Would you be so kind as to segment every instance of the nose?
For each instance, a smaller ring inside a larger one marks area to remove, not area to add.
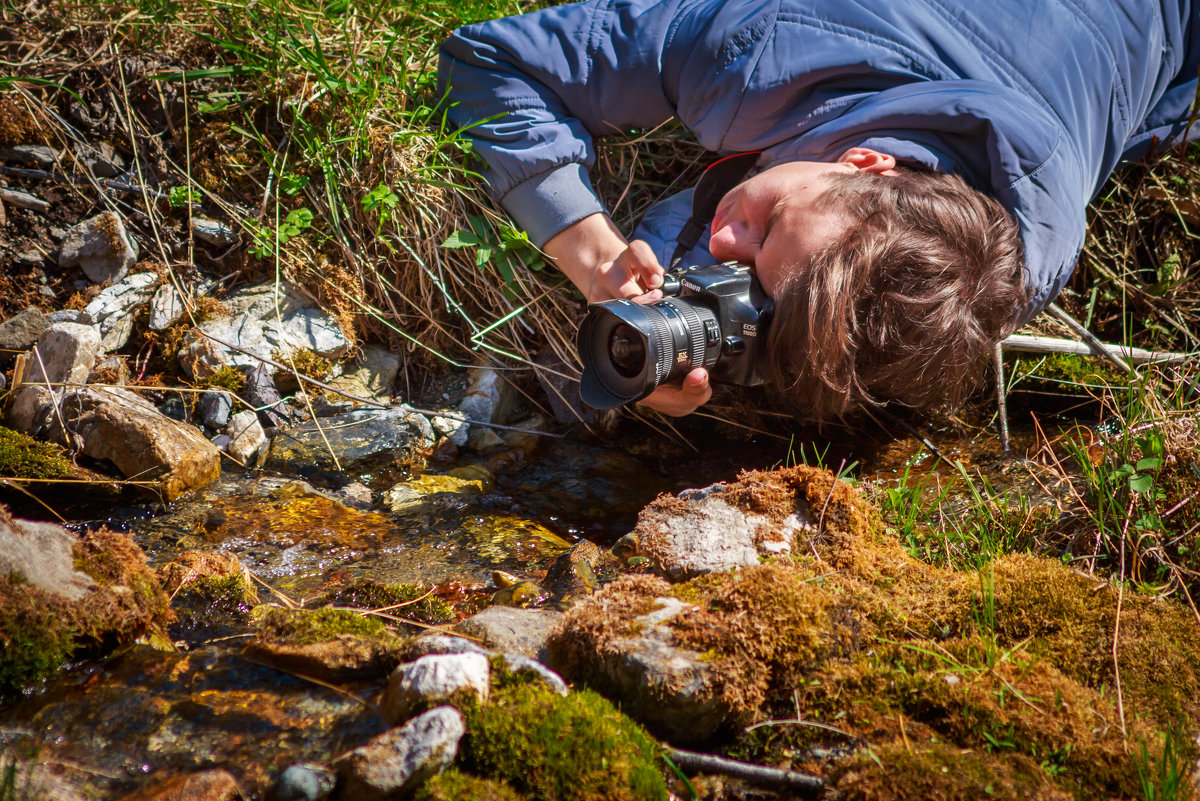
[[[710,235],[709,250],[714,257],[721,261],[736,261],[752,265],[757,254],[758,248],[749,236],[744,224],[735,222],[724,225]]]

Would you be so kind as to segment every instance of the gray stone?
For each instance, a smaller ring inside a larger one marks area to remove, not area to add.
[[[649,558],[655,571],[674,581],[683,581],[703,574],[757,564],[764,558],[790,554],[794,537],[809,522],[794,514],[780,524],[760,515],[740,509],[726,502],[721,496],[722,484],[710,488],[680,493],[686,504],[648,505],[639,516],[636,537],[623,541],[622,551],[625,556],[641,555]]]
[[[79,266],[89,279],[97,283],[110,283],[121,280],[136,261],[138,252],[136,242],[130,237],[120,216],[108,210],[71,228],[66,234],[61,246],[58,261],[61,267]]]
[[[115,150],[110,143],[101,141],[95,144],[83,143],[77,144],[74,149],[76,158],[83,168],[91,172],[97,177],[112,178],[121,174],[125,168],[125,161]]]
[[[194,237],[204,243],[219,247],[228,247],[235,244],[240,240],[237,231],[228,224],[200,217],[193,217],[191,223],[191,229]]]
[[[46,316],[47,321],[51,324],[63,322],[69,322],[74,323],[79,322],[82,315],[82,311],[75,309],[65,309],[48,313]]]
[[[276,432],[267,462],[269,467],[294,474],[314,467],[330,470],[340,469],[351,475],[376,469],[391,464],[411,462],[435,442],[427,419],[417,413],[398,408],[355,411],[323,419],[319,429],[316,423],[281,428]],[[331,452],[338,458],[335,462]]]
[[[0,158],[9,162],[13,162],[45,169],[52,169],[57,163],[61,154],[56,148],[40,145],[18,145],[0,150]]]
[[[452,707],[443,706],[432,709],[413,719],[401,727],[387,731],[337,761],[336,767],[341,778],[341,797],[358,801],[387,801],[411,792],[430,777],[442,771],[452,763],[457,753],[458,744],[466,730],[460,713]]]
[[[351,482],[351,483],[337,490],[335,494],[337,497],[348,504],[359,508],[370,507],[372,503],[372,491],[368,486],[359,482]]]
[[[63,393],[59,399],[45,388],[34,385],[18,390],[9,419],[16,428],[39,438],[69,443],[86,455],[112,462],[127,478],[146,483],[142,485],[169,502],[188,491],[206,486],[218,478],[220,471],[220,452],[193,427],[167,418],[150,403],[125,389],[85,387]]]
[[[13,255],[12,260],[13,265],[18,267],[29,268],[40,267],[44,260],[44,255],[40,250],[34,249],[29,249],[17,253]]]
[[[160,281],[159,276],[152,272],[143,272],[128,276],[104,289],[84,307],[81,318],[98,327],[106,351],[117,351],[126,344],[132,332],[135,318],[139,308],[151,300]]]
[[[506,653],[502,658],[510,671],[516,674],[534,678],[538,682],[557,694],[566,697],[569,693],[569,687],[559,674],[537,661],[518,654]]]
[[[226,449],[230,456],[245,465],[269,442],[255,412],[251,410],[245,410],[234,415],[230,419],[225,432],[232,439]]]
[[[479,653],[467,652],[458,654],[428,655],[398,667],[391,674],[383,697],[382,712],[385,718],[394,724],[408,720],[415,712],[450,701],[461,692],[471,693],[480,703],[486,703],[489,691],[490,667],[487,656]]]
[[[284,770],[268,797],[270,801],[323,801],[331,796],[336,782],[336,773],[320,765],[296,764]]]
[[[400,356],[389,349],[374,345],[368,345],[363,347],[363,355],[354,365],[347,368],[342,375],[331,380],[329,384],[342,391],[366,399],[387,402],[392,398],[394,382],[400,366]]]
[[[0,359],[7,360],[14,355],[4,351],[25,351],[32,347],[42,332],[50,325],[50,321],[35,307],[28,307],[0,324]]]
[[[203,366],[197,367],[198,362],[252,369],[259,366],[263,359],[286,360],[298,351],[309,350],[331,361],[338,361],[352,346],[334,317],[318,308],[297,289],[288,287],[278,292],[273,283],[239,291],[221,302],[233,316],[205,321],[199,328],[213,339],[196,332],[189,335],[179,355],[181,365],[193,378],[206,376]],[[238,350],[226,347],[222,342],[235,346]]]
[[[226,434],[218,434],[211,439],[211,443],[216,447],[223,452],[227,452],[229,446],[233,440]]]
[[[500,372],[489,368],[480,368],[472,371],[470,381],[464,396],[456,408],[469,419],[487,422],[502,423],[507,421],[514,399],[513,391]]]
[[[220,391],[211,391],[202,393],[197,403],[197,407],[202,423],[210,429],[222,429],[228,424],[232,413],[233,399],[229,393]]]
[[[58,525],[13,518],[0,506],[0,573],[6,576],[19,575],[24,582],[43,590],[74,600],[79,599],[96,584],[91,577],[75,569],[73,549],[77,537]]]
[[[456,446],[461,448],[467,445],[470,431],[470,423],[456,414],[455,416],[437,415],[430,417],[430,422],[433,429],[439,437],[447,437]]]
[[[561,619],[563,613],[551,610],[518,608],[503,606],[492,606],[456,625],[455,629],[462,634],[475,638],[488,648],[502,652],[518,654],[535,659],[539,658],[552,632]]]
[[[181,317],[185,310],[183,300],[173,285],[169,283],[164,283],[156,289],[150,301],[149,316],[147,325],[150,330],[157,331],[164,330]]]
[[[441,634],[425,634],[411,640],[404,651],[403,658],[409,661],[413,661],[427,655],[475,653],[488,655],[488,651],[465,637]]]
[[[24,382],[28,384],[62,383],[77,384],[84,383],[103,350],[100,334],[93,326],[74,323],[56,323],[48,327],[40,334],[38,341],[27,362],[28,366]]]
[[[123,386],[129,383],[130,373],[126,360],[122,357],[113,355],[99,360],[93,367],[87,379],[87,383],[103,384]]]

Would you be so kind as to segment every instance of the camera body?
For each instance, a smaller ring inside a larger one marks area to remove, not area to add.
[[[696,366],[708,369],[713,380],[746,386],[765,383],[764,356],[766,331],[774,306],[746,265],[730,263],[670,270],[664,278],[663,299],[644,305],[623,299],[592,304],[578,332],[577,345],[584,370],[581,382],[581,399],[595,408],[611,408],[641,399],[661,385],[680,380]]]

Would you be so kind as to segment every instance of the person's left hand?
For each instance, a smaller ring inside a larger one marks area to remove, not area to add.
[[[649,395],[637,403],[670,416],[679,417],[692,413],[711,398],[712,392],[707,371],[698,367],[688,373],[679,385],[672,384],[660,386]]]

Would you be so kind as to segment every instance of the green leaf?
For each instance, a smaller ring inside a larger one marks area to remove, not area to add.
[[[1146,471],[1156,469],[1161,466],[1162,460],[1156,457],[1147,457],[1138,461],[1136,468],[1139,471]]]
[[[481,243],[478,247],[476,254],[476,267],[482,267],[490,261],[494,252],[494,247],[486,243]]]
[[[1136,473],[1129,478],[1129,486],[1132,491],[1139,494],[1143,494],[1149,491],[1152,486],[1152,477],[1147,474],[1138,474]]]
[[[303,207],[290,212],[284,220],[285,225],[293,226],[299,229],[304,229],[310,227],[314,218],[314,213],[308,208]]]
[[[460,249],[465,247],[476,246],[482,244],[483,240],[472,232],[459,230],[453,233],[441,244],[441,248],[452,249]]]

